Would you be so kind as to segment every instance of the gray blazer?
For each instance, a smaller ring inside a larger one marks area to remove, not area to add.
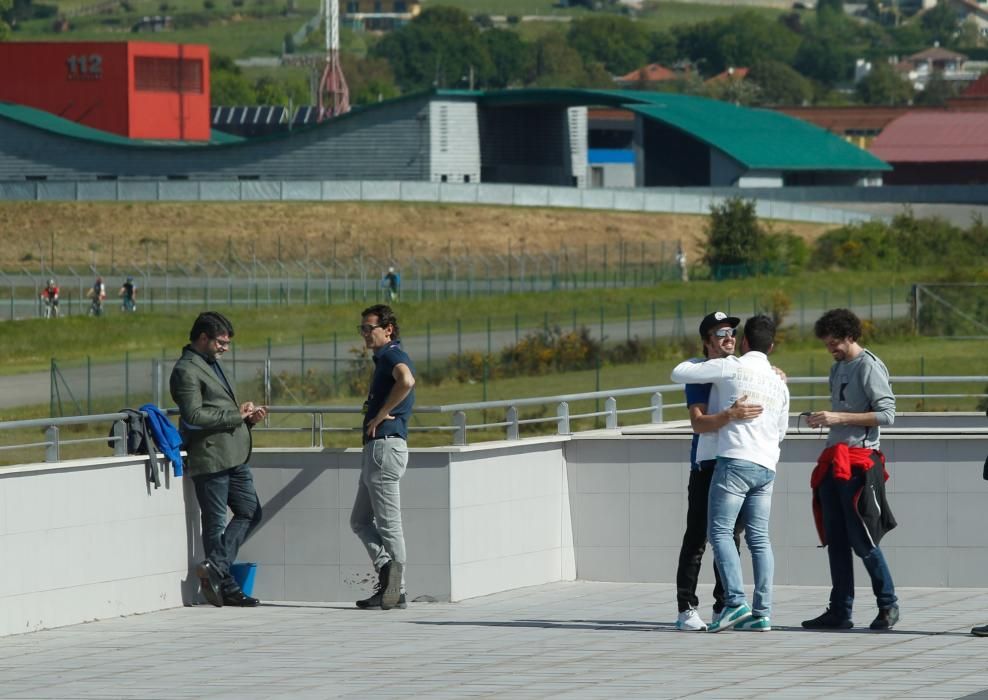
[[[232,391],[226,387],[203,357],[187,345],[170,375],[170,393],[181,414],[180,428],[188,455],[187,468],[190,476],[218,472],[247,463],[251,452],[252,440],[249,427],[240,414],[239,406]]]

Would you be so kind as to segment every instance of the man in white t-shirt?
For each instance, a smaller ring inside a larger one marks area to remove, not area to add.
[[[702,363],[683,362],[672,371],[671,381],[687,383],[713,383],[726,406],[743,396],[764,409],[760,416],[750,420],[730,422],[718,431],[717,461],[710,488],[708,512],[708,535],[725,590],[725,608],[722,615],[708,627],[711,633],[737,626],[741,630],[767,631],[771,629],[770,617],[774,560],[769,537],[769,521],[776,466],[779,458],[781,442],[788,426],[789,392],[784,382],[773,369],[767,357],[774,345],[775,325],[771,318],[758,314],[747,321],[741,343],[742,356],[708,360]],[[755,582],[753,607],[746,602],[741,572],[741,560],[733,541],[734,526],[740,516],[745,523],[745,539],[752,556]]]

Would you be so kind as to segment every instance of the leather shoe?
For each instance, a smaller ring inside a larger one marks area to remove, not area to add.
[[[224,604],[224,596],[222,596],[220,591],[221,577],[213,564],[209,560],[205,560],[196,567],[196,574],[200,581],[202,593],[209,603],[217,607],[222,607]]]
[[[870,630],[882,631],[889,630],[899,621],[900,615],[898,606],[892,606],[892,607],[880,609],[878,615],[870,625]]]
[[[255,607],[260,604],[260,600],[256,598],[244,594],[242,590],[231,591],[223,594],[222,598],[224,605],[228,606],[245,607]]]

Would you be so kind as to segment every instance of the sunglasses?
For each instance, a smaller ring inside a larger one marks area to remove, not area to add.
[[[737,332],[735,328],[722,328],[713,332],[711,335],[716,337],[721,338],[735,337]]]
[[[371,333],[374,329],[379,328],[383,328],[382,324],[362,324],[357,327],[358,333],[365,335]]]

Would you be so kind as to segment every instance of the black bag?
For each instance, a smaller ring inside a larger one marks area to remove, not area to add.
[[[161,484],[159,473],[159,467],[156,448],[154,444],[147,425],[145,416],[139,411],[127,408],[123,408],[118,412],[126,414],[126,434],[124,438],[127,455],[147,455],[146,470],[147,481],[154,484],[155,488],[159,488]],[[115,440],[110,439],[108,443],[110,447],[115,447]],[[112,426],[108,437],[115,438]]]

